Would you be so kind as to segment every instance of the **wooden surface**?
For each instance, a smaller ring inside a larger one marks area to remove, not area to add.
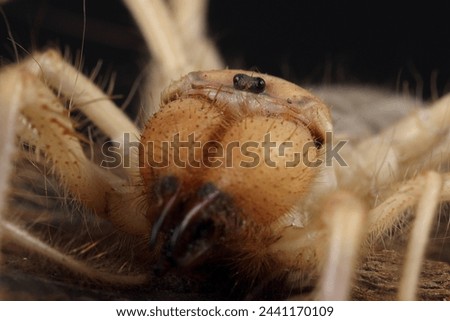
[[[35,264],[32,257],[10,255],[0,274],[0,298],[10,300],[229,300],[244,299],[241,295],[237,294],[228,286],[234,282],[224,280],[204,279],[197,277],[186,277],[171,275],[155,278],[148,284],[133,288],[115,287],[83,281],[53,266],[48,266],[47,272],[45,264]],[[358,271],[357,280],[352,295],[352,300],[395,300],[401,265],[401,257],[396,251],[385,250],[376,253],[363,263]],[[418,300],[450,300],[450,264],[436,261],[429,260],[424,263],[418,294]],[[263,299],[270,299],[270,296],[264,296]],[[280,296],[275,299],[284,298]]]

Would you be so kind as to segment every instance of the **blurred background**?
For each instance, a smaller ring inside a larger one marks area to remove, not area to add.
[[[450,23],[447,16],[450,6],[442,2],[439,7],[423,3],[383,6],[374,1],[355,4],[344,1],[311,1],[229,0],[225,1],[211,0],[209,8],[209,33],[222,52],[228,67],[251,69],[280,76],[305,86],[321,84],[350,83],[377,85],[399,92],[407,91],[426,100],[442,95],[450,90]],[[99,60],[103,61],[102,73],[107,77],[113,72],[117,73],[116,93],[126,96],[148,59],[145,46],[126,9],[120,0],[86,0],[87,21],[84,71],[91,71]],[[40,49],[53,46],[69,51],[74,55],[81,46],[83,19],[83,2],[79,0],[10,0],[2,7],[11,29],[15,41],[26,50]],[[7,33],[5,19],[0,20],[0,64],[16,60]],[[20,49],[20,55],[25,55],[24,50]]]

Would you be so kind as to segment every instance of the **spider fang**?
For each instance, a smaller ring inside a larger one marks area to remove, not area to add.
[[[237,233],[240,225],[236,209],[229,195],[220,191],[213,183],[206,183],[199,187],[196,193],[187,198],[181,199],[176,192],[172,193],[163,207],[162,213],[158,218],[153,227],[151,233],[150,247],[154,249],[159,235],[163,235],[161,257],[155,268],[158,273],[163,273],[174,267],[191,268],[204,261],[206,257],[210,256],[210,250],[220,245],[221,241],[230,234]],[[161,180],[162,185],[167,180],[173,181],[173,177],[166,177]]]

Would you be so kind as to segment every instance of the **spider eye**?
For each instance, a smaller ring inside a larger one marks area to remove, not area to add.
[[[233,78],[233,84],[234,88],[240,90],[244,90],[244,79],[246,75],[242,74],[235,74]]]
[[[263,78],[257,77],[256,78],[257,80],[255,84],[255,90],[254,92],[260,93],[264,91],[265,89],[266,84]]]
[[[259,77],[254,77],[243,74],[236,74],[233,78],[233,84],[234,88],[238,90],[247,91],[253,93],[257,93],[255,94],[261,93],[265,90],[266,84],[263,78]]]

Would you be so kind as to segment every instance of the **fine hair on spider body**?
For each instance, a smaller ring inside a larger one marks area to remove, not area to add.
[[[450,174],[444,171],[450,152],[450,96],[444,96],[429,106],[408,110],[389,126],[356,138],[340,131],[336,112],[329,107],[332,95],[320,97],[320,89],[309,91],[279,77],[238,69],[227,69],[216,48],[205,34],[206,1],[160,0],[145,1],[123,0],[144,38],[152,58],[147,84],[149,96],[142,97],[148,118],[139,123],[129,118],[99,86],[54,49],[35,52],[0,69],[0,167],[0,221],[2,280],[0,292],[7,299],[28,298],[14,286],[54,275],[59,284],[49,284],[62,292],[58,299],[76,298],[77,292],[66,288],[72,285],[88,296],[114,298],[114,289],[123,288],[122,298],[140,299],[159,298],[198,298],[185,293],[205,293],[200,298],[210,298],[215,283],[224,296],[216,298],[349,300],[360,297],[365,282],[371,284],[380,275],[375,263],[394,261],[398,269],[387,282],[395,282],[383,299],[449,299],[449,290],[427,291],[423,280],[449,279],[448,263],[430,263],[426,256],[427,248],[436,222],[448,224],[448,218],[439,217],[441,203],[450,200]],[[397,233],[406,238],[398,249],[388,250],[387,242],[397,242]],[[154,97],[162,97],[158,106],[153,103]],[[103,289],[99,295],[93,292],[96,287]],[[440,275],[430,273],[438,268]]]

